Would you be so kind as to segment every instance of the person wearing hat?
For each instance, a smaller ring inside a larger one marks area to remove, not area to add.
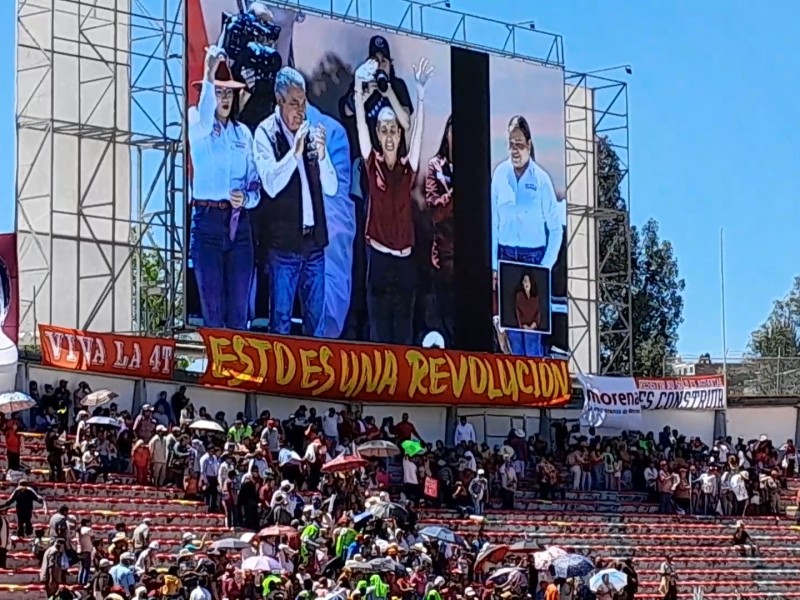
[[[299,282],[303,335],[318,336],[322,333],[325,293],[325,249],[329,242],[324,196],[335,196],[338,191],[339,181],[327,147],[327,131],[320,123],[312,127],[307,114],[306,81],[301,73],[290,67],[283,67],[277,74],[275,84],[276,110],[259,125],[254,136],[256,164],[263,188],[269,198],[261,212],[267,229],[269,244],[267,254],[270,282],[270,328],[273,333],[289,334]]]
[[[422,58],[414,70],[417,95],[417,115],[407,154],[402,154],[402,119],[392,107],[384,106],[378,113],[374,130],[378,140],[378,150],[373,146],[370,123],[367,118],[367,103],[370,97],[366,90],[370,89],[369,70],[357,69],[355,87],[355,109],[359,148],[366,167],[370,207],[365,228],[369,269],[367,276],[367,308],[371,341],[411,345],[413,341],[413,307],[416,290],[416,264],[412,256],[414,243],[413,204],[412,193],[415,187],[419,166],[424,125],[423,110],[426,86],[434,70],[426,58]]]
[[[233,80],[224,52],[213,44],[207,50],[204,80],[193,83],[193,88],[200,91],[198,104],[188,110],[188,138],[193,169],[192,184],[192,217],[190,254],[197,284],[204,325],[208,327],[223,327],[231,329],[245,329],[247,325],[250,286],[254,262],[254,251],[249,211],[260,202],[260,188],[253,156],[253,140],[250,130],[238,121],[239,93],[246,85]]]
[[[92,595],[95,600],[102,600],[108,597],[114,584],[112,579],[109,573],[109,569],[114,565],[110,560],[104,558],[99,561],[97,570],[91,582],[91,591]]]
[[[157,487],[162,487],[166,481],[167,469],[167,462],[169,454],[168,447],[168,442],[166,438],[167,428],[163,425],[156,425],[155,434],[150,440],[148,444],[150,450],[151,458],[152,482]]]
[[[146,404],[142,406],[140,414],[136,418],[132,427],[134,435],[140,440],[146,443],[149,442],[155,433],[156,423],[153,417],[153,406]]]

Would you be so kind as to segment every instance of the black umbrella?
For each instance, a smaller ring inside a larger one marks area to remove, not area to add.
[[[393,518],[400,522],[406,522],[409,517],[409,513],[407,509],[401,505],[393,502],[379,502],[369,507],[367,511],[377,518],[382,519],[386,519]]]
[[[406,569],[403,565],[392,559],[388,558],[376,558],[378,559],[373,559],[365,563],[369,571],[377,573],[393,573],[397,575],[406,576],[407,574]]]

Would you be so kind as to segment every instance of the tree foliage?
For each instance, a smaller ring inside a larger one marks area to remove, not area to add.
[[[665,357],[675,353],[678,336],[678,328],[682,321],[684,280],[679,277],[678,265],[671,242],[660,239],[657,221],[650,219],[640,228],[630,225],[627,205],[621,190],[627,171],[607,138],[599,138],[597,145],[598,216],[597,220],[599,252],[598,277],[603,282],[598,291],[601,372],[620,375],[659,376],[664,374]],[[632,345],[627,341],[630,330]]]
[[[167,274],[164,260],[160,252],[153,249],[142,248],[132,257],[132,271],[134,295],[133,318],[141,334],[156,335],[171,334],[171,329],[177,315],[181,315],[180,304],[174,305],[166,284]]]
[[[749,350],[752,355],[759,357],[800,357],[800,277],[796,277],[791,290],[785,297],[774,302],[772,310],[766,320],[759,328],[752,332],[749,344]]]

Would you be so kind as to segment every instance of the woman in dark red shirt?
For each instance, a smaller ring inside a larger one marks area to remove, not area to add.
[[[515,311],[518,325],[521,329],[528,330],[536,330],[540,328],[541,324],[541,319],[540,304],[537,287],[530,274],[526,273],[522,276],[520,288],[517,292],[515,298]]]
[[[354,88],[356,121],[360,151],[366,165],[369,193],[366,227],[367,257],[367,304],[371,342],[413,344],[413,311],[416,288],[416,273],[413,259],[414,235],[412,208],[412,194],[419,166],[424,116],[423,105],[426,85],[433,69],[424,57],[414,71],[417,95],[417,108],[407,156],[400,156],[402,129],[394,110],[389,107],[382,108],[378,115],[376,129],[380,150],[374,151],[366,116],[365,103],[376,87],[376,82],[359,80],[358,71]]]
[[[434,228],[431,252],[432,276],[438,312],[446,347],[451,346],[453,339],[454,307],[453,286],[454,258],[453,245],[453,198],[452,177],[453,173],[452,154],[452,117],[448,117],[441,143],[438,152],[428,163],[428,168],[425,184],[425,198]]]

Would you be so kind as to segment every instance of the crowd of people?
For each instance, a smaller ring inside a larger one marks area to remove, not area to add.
[[[98,531],[88,518],[73,519],[66,504],[50,517],[48,530],[36,528],[34,506],[45,503],[21,458],[24,423],[13,414],[1,422],[9,468],[8,477],[19,485],[0,507],[0,515],[14,507],[17,537],[31,541],[49,596],[59,596],[63,584],[80,584],[96,599],[165,598],[251,600],[257,597],[354,600],[498,598],[574,598],[634,599],[639,579],[632,564],[599,557],[581,557],[563,549],[490,545],[483,531],[462,537],[445,527],[417,527],[419,507],[441,507],[482,524],[487,505],[513,509],[521,488],[543,500],[563,499],[569,490],[631,490],[649,493],[663,513],[704,515],[778,514],[781,510],[778,491],[794,473],[798,453],[791,439],[777,449],[766,436],[753,441],[720,439],[710,445],[667,428],[657,434],[625,432],[609,439],[564,420],[554,421],[549,440],[512,428],[503,444],[492,447],[477,440],[474,427],[462,416],[449,440],[423,440],[407,413],[398,422],[331,408],[323,414],[301,405],[283,420],[266,411],[250,422],[239,412],[229,424],[224,414],[195,410],[183,387],[169,399],[165,392],[135,415],[120,410],[111,398],[95,407],[83,406],[90,386],[82,384],[71,394],[63,381],[57,388],[30,386],[40,404],[31,414],[34,429],[44,434],[50,480],[58,482],[126,482],[179,489],[187,499],[203,499],[209,513],[223,513],[232,537],[214,542],[185,532],[179,547],[151,535],[149,517],[138,524],[119,523],[112,532]],[[659,575],[666,599],[674,597],[677,579],[670,558],[666,556]],[[757,548],[741,522],[730,542],[743,553],[757,553]],[[4,566],[11,524],[2,516],[0,536],[0,569]],[[608,579],[608,573],[624,573],[626,584],[619,589]],[[561,573],[558,568],[563,553],[579,561]],[[67,568],[78,564],[77,580],[67,580]]]

